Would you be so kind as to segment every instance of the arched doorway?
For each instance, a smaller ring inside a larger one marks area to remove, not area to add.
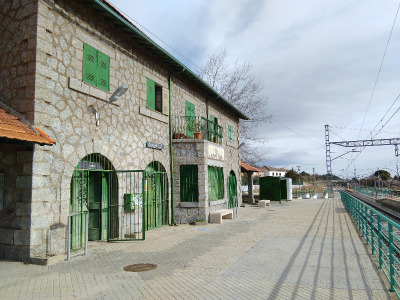
[[[146,167],[145,192],[144,212],[145,222],[145,226],[146,230],[148,230],[168,224],[169,205],[168,196],[168,181],[167,174],[163,165],[159,162],[153,161]]]
[[[85,156],[76,166],[71,179],[70,213],[71,217],[71,227],[70,231],[71,237],[71,250],[82,248],[85,232],[85,215],[88,214],[88,240],[108,240],[113,238],[111,228],[118,227],[118,180],[111,162],[105,157],[97,153]]]
[[[238,196],[237,195],[237,185],[236,176],[233,170],[229,173],[228,182],[228,198],[229,196],[228,208],[232,208],[234,207],[236,203],[234,203],[234,197]]]

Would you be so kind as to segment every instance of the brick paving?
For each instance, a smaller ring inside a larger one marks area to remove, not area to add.
[[[251,206],[239,209],[239,217],[233,220],[224,220],[222,225],[209,224],[202,227],[189,225],[167,226],[147,232],[145,241],[109,243],[101,242],[90,242],[88,256],[75,257],[69,262],[61,262],[51,266],[26,265],[15,262],[0,262],[0,299],[219,299],[392,299],[391,294],[354,227],[342,203],[337,199],[300,199],[280,204],[275,202],[266,208]],[[151,263],[157,265],[157,269],[145,272],[135,273],[122,271],[122,267],[136,263]]]

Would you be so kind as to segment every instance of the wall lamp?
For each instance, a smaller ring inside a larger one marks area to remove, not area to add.
[[[97,109],[92,105],[91,104],[88,108],[88,111],[93,114],[94,114],[96,123],[96,126],[99,126],[99,110],[107,104],[110,104],[117,101],[123,94],[125,94],[128,89],[128,87],[123,85],[119,87],[115,90],[115,91],[111,96],[108,101],[108,103],[104,104]]]

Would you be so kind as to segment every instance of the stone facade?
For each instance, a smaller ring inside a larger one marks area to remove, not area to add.
[[[185,115],[185,100],[196,102],[196,114],[206,117],[206,106],[208,95],[194,84],[183,77],[175,76],[170,87],[170,67],[131,38],[85,2],[61,0],[11,1],[0,1],[0,56],[2,68],[0,72],[0,100],[22,114],[30,121],[46,131],[58,144],[51,146],[34,145],[32,151],[19,150],[13,160],[17,174],[15,178],[6,178],[7,182],[14,181],[21,186],[23,196],[10,197],[5,203],[1,216],[10,208],[15,209],[14,216],[18,218],[26,217],[30,224],[6,233],[0,243],[0,258],[9,258],[7,245],[21,245],[26,252],[12,259],[22,260],[31,257],[42,257],[66,253],[66,226],[70,209],[71,179],[74,169],[85,156],[96,153],[110,161],[115,170],[143,170],[152,162],[157,161],[164,167],[171,183],[170,163],[169,114],[146,108],[146,79],[150,78],[171,94],[171,115]],[[220,125],[224,127],[224,149],[227,160],[212,162],[206,158],[205,148],[209,142],[174,143],[174,154],[186,147],[200,147],[198,154],[201,183],[207,191],[207,164],[216,164],[224,167],[225,180],[232,169],[240,181],[238,141],[239,133],[238,116],[217,102],[210,102],[208,111],[220,119]],[[110,93],[82,81],[84,42],[110,57]],[[175,205],[179,222],[188,222],[194,219],[183,214],[206,217],[211,209],[226,207],[226,198],[210,206],[205,193],[200,195],[199,210],[195,213],[182,210],[178,199]],[[112,92],[122,85],[129,86],[128,91],[115,103],[109,105],[108,100]],[[234,126],[235,138],[233,143],[227,142],[227,124]],[[162,150],[147,148],[146,142],[154,142],[165,146]],[[94,115],[88,107],[94,107],[98,112],[98,127]],[[177,155],[177,165],[185,160],[185,155]],[[178,195],[176,183],[180,176],[176,176],[174,183],[174,194]],[[5,146],[1,145],[0,156],[6,155]],[[9,162],[5,162],[1,159],[0,169],[5,168]],[[18,161],[23,157],[27,156],[26,161]],[[193,159],[188,153],[187,159]]]

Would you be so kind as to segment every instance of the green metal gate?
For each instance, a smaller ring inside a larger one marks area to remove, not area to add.
[[[228,198],[229,196],[228,208],[233,208],[235,207],[234,198],[235,197],[237,196],[237,184],[236,177],[234,171],[231,171],[228,178]]]
[[[94,240],[120,241],[127,240],[143,240],[145,236],[144,208],[146,172],[142,170],[118,171],[113,170],[111,163],[104,157],[98,154],[93,154],[86,157],[78,164],[73,173],[71,180],[70,217],[70,251],[77,251],[83,249],[85,240],[85,215],[88,214],[88,240]]]

